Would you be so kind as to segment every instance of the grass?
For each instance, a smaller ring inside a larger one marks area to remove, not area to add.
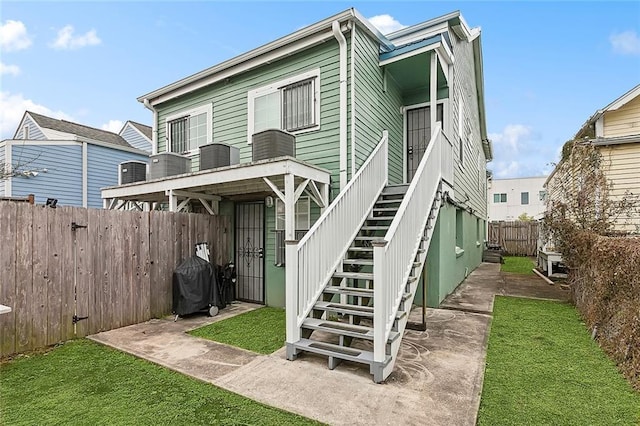
[[[98,425],[110,424],[124,425],[173,425],[184,424],[195,425],[204,424],[247,425],[318,424],[308,419],[265,405],[104,346],[83,339],[69,342],[47,353],[21,357],[0,365],[0,423],[10,425],[59,424]]]
[[[281,348],[284,344],[286,336],[285,327],[285,310],[271,307],[264,307],[229,318],[191,331],[191,335],[238,347],[262,354],[269,354]]]
[[[640,394],[634,392],[613,364],[593,340],[580,320],[574,307],[565,303],[496,296],[487,356],[484,383],[478,419],[480,425],[640,425]]]
[[[521,274],[528,275],[532,275],[534,274],[532,270],[536,266],[532,260],[528,257],[504,256],[504,262],[501,266],[501,271],[504,272]]]

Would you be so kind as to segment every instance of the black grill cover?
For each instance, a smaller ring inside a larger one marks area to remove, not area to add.
[[[214,305],[220,308],[221,300],[216,275],[211,264],[207,261],[197,256],[193,256],[182,263],[173,273],[173,312],[177,315],[186,315],[206,309]]]

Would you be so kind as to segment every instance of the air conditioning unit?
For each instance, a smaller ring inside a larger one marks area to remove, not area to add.
[[[209,144],[200,146],[200,157],[199,170],[205,170],[232,165],[239,163],[239,148],[220,143]]]
[[[119,164],[119,184],[125,184],[137,182],[144,181],[146,180],[147,170],[147,163],[140,161],[127,161]]]
[[[254,134],[252,137],[252,161],[256,161],[285,156],[290,156],[295,157],[295,137],[291,134],[281,130],[274,129],[270,129]]]
[[[164,152],[150,156],[150,169],[149,174],[151,179],[166,177],[186,173],[191,171],[191,159],[182,155],[170,152]]]

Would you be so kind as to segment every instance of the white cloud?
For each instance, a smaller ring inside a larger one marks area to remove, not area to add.
[[[370,23],[376,27],[382,34],[388,34],[399,30],[408,27],[402,24],[390,15],[385,14],[374,16],[368,19]]]
[[[4,74],[16,76],[20,74],[21,71],[19,67],[15,65],[11,65],[5,64],[2,62],[0,62],[0,75],[6,75]]]
[[[520,149],[523,143],[529,140],[532,135],[532,129],[528,126],[520,124],[509,124],[499,133],[489,133],[489,138],[498,149],[507,148],[517,153]]]
[[[620,33],[616,33],[612,34],[609,38],[614,54],[615,53],[623,55],[640,55],[640,39],[638,35],[635,30],[629,30]]]
[[[74,35],[74,28],[72,25],[68,25],[58,31],[57,37],[50,45],[52,48],[60,50],[70,50],[77,49],[88,46],[98,45],[101,43],[101,39],[97,36],[97,32],[93,29],[82,35]]]
[[[30,37],[27,32],[26,26],[21,21],[7,20],[4,24],[0,25],[0,46],[4,52],[14,51],[26,49],[32,44]]]
[[[518,161],[511,160],[513,161],[497,161],[492,163],[493,169],[493,173],[495,178],[510,178],[516,176],[519,172],[521,167]]]
[[[16,129],[26,109],[27,110],[54,118],[73,120],[70,116],[61,111],[54,111],[42,105],[37,103],[30,99],[25,99],[22,94],[12,94],[3,90],[0,94],[0,140],[13,137]]]
[[[118,120],[109,120],[109,122],[101,126],[102,130],[111,131],[109,132],[117,133],[121,130],[124,124],[122,121]]]

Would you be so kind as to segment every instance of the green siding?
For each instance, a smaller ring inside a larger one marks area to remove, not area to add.
[[[478,219],[463,209],[462,214],[462,241],[464,253],[456,258],[456,213],[458,209],[450,205],[444,205],[440,210],[430,245],[426,264],[427,292],[427,304],[431,307],[437,307],[481,262],[483,246],[481,240],[478,246],[477,231]],[[421,293],[421,287],[416,293],[416,303],[420,303]],[[484,221],[480,220],[482,236]]]
[[[267,64],[248,72],[232,77],[229,81],[216,83],[162,104],[158,106],[158,130],[159,152],[166,149],[166,118],[171,115],[203,105],[213,104],[213,142],[226,143],[240,148],[240,162],[251,162],[251,146],[247,140],[248,111],[247,95],[250,90],[318,68],[320,69],[320,130],[296,135],[296,157],[300,159],[324,168],[331,172],[334,194],[337,194],[339,183],[339,60],[339,51],[337,42],[333,38],[321,44],[271,64]],[[197,170],[199,163],[197,156],[192,161],[193,170]]]
[[[356,156],[356,170],[364,163],[381,138],[383,129],[389,131],[389,183],[401,183],[403,178],[403,117],[401,111],[403,105],[402,97],[397,85],[389,75],[385,77],[384,71],[379,65],[379,45],[361,30],[356,30],[355,41],[355,49],[356,55],[354,83],[355,87],[355,134]],[[386,79],[386,92],[384,89]]]

